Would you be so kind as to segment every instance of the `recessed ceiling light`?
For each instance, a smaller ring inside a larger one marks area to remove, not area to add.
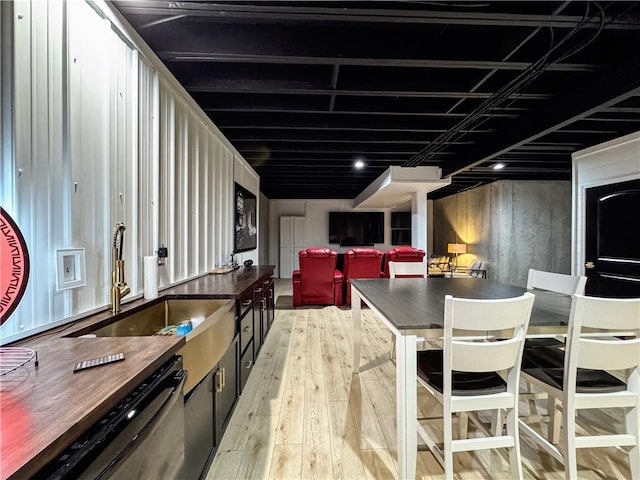
[[[364,162],[361,160],[356,160],[354,163],[354,167],[358,169],[362,169],[364,166]]]
[[[492,166],[492,169],[497,170],[501,169],[505,167],[505,164],[503,163],[497,163]]]

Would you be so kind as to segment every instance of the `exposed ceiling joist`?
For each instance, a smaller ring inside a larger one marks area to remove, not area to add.
[[[476,11],[428,11],[416,9],[384,9],[304,6],[304,1],[294,6],[286,5],[256,5],[220,2],[216,3],[188,2],[167,2],[159,0],[137,1],[118,1],[119,9],[126,15],[141,14],[200,17],[218,17],[227,21],[233,19],[237,20],[258,19],[262,21],[297,21],[307,23],[344,21],[349,22],[457,25],[516,27],[538,27],[571,28],[584,19],[580,16],[568,15],[505,13],[488,13]],[[640,29],[637,16],[629,14],[622,18],[607,17],[610,29]],[[588,20],[586,24],[587,28],[598,28],[598,21]]]

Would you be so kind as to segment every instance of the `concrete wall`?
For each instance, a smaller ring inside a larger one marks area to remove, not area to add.
[[[452,196],[434,201],[433,253],[445,255],[448,243],[461,242],[467,244],[468,254],[460,255],[459,265],[470,265],[476,258],[487,262],[488,278],[501,282],[525,286],[528,268],[533,268],[561,273],[570,273],[571,235],[571,181],[507,181],[496,182]]]

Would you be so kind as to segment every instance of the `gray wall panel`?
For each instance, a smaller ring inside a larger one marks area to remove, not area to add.
[[[434,201],[434,251],[429,254],[446,254],[447,243],[460,242],[468,243],[468,254],[460,256],[459,265],[470,265],[476,258],[487,262],[489,279],[525,286],[529,267],[561,273],[570,273],[571,211],[571,183],[567,181],[510,181],[504,180],[480,187],[452,196]]]

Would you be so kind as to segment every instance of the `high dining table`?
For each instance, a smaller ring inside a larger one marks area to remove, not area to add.
[[[445,295],[468,298],[484,299],[512,298],[522,295],[527,289],[483,279],[400,278],[396,279],[355,279],[351,281],[352,295],[351,307],[353,326],[353,372],[358,373],[360,369],[361,323],[361,300],[365,303],[396,336],[396,395],[398,475],[400,479],[414,479],[416,471],[417,441],[417,363],[416,358],[417,342],[423,339],[437,339],[443,337]],[[534,291],[535,298],[527,336],[550,336],[566,333],[572,297],[566,295],[543,291]]]

